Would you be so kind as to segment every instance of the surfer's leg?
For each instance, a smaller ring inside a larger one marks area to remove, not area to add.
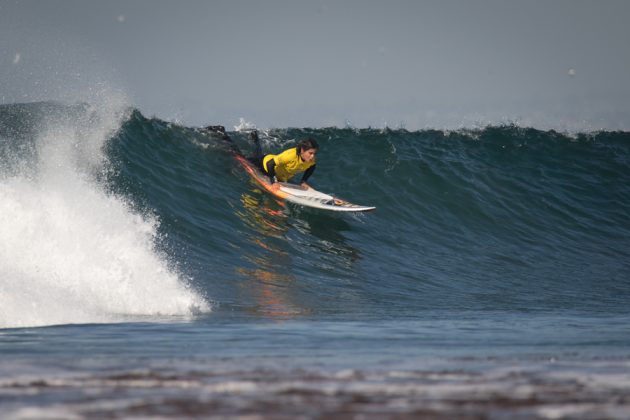
[[[247,158],[252,163],[258,168],[264,171],[263,164],[263,160],[264,156],[258,135],[257,131],[255,130],[250,133],[250,138],[254,144],[254,155]]]
[[[204,129],[220,137],[220,139],[225,141],[232,152],[238,155],[243,156],[239,148],[227,134],[224,127],[219,125],[214,126],[206,126]]]
[[[263,156],[262,149],[258,135],[257,130],[255,130],[250,133],[250,137],[252,140],[254,144],[255,149],[254,150],[254,157],[258,159],[262,159]]]

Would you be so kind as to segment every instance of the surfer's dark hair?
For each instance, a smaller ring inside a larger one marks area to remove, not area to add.
[[[319,146],[317,142],[312,138],[305,138],[298,143],[297,148],[298,153],[300,153],[305,150],[315,149],[318,150]]]

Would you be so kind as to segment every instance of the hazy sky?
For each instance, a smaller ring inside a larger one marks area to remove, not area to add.
[[[237,125],[240,117],[261,127],[352,125],[362,127],[450,128],[512,122],[544,128],[591,129],[630,129],[630,1],[528,0],[343,1],[291,0],[158,1],[154,0],[61,0],[39,1],[0,0],[0,102],[5,103],[53,99],[68,101],[86,100],[110,90],[124,91],[131,104],[146,114],[194,125],[211,124]]]

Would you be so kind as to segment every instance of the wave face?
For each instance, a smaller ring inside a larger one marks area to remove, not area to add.
[[[510,126],[448,132],[337,128],[268,130],[260,133],[266,152],[278,151],[309,135],[317,140],[321,148],[312,182],[318,188],[357,203],[378,206],[372,214],[341,216],[279,203],[256,187],[234,162],[223,143],[199,129],[147,118],[134,109],[104,119],[102,110],[46,104],[2,105],[0,115],[3,163],[0,184],[1,280],[0,325],[5,327],[53,323],[98,322],[133,315],[188,315],[209,310],[210,299],[217,310],[266,316],[359,319],[424,318],[438,312],[470,314],[493,312],[627,313],[630,288],[630,132],[603,132],[566,135],[557,132]],[[244,151],[252,151],[246,133],[229,133]]]

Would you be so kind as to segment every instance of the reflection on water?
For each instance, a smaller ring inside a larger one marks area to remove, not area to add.
[[[292,318],[310,313],[309,305],[302,303],[299,294],[306,286],[293,274],[297,267],[337,277],[352,270],[354,264],[360,257],[358,250],[348,244],[341,232],[350,230],[351,226],[340,217],[332,217],[304,210],[300,207],[295,206],[279,201],[258,189],[241,194],[241,207],[234,209],[236,214],[249,229],[245,233],[247,242],[255,246],[243,248],[242,259],[246,264],[236,269],[239,274],[247,279],[242,288],[244,294],[256,301],[253,312],[263,315],[281,318]]]
[[[267,196],[257,197],[248,193],[241,194],[241,202],[243,206],[243,211],[236,210],[236,213],[243,222],[257,233],[265,237],[271,237],[280,238],[286,231],[286,215],[283,211],[284,203],[276,201]]]
[[[247,241],[255,246],[251,251],[245,249],[242,258],[249,267],[239,267],[235,270],[241,275],[248,279],[243,286],[243,293],[248,294],[255,300],[256,304],[252,311],[262,315],[280,318],[292,318],[306,312],[303,308],[295,304],[291,295],[291,285],[295,282],[295,278],[289,270],[291,263],[290,251],[283,246],[283,238],[289,228],[283,203],[276,201],[270,197],[263,194],[254,195],[246,192],[241,195],[242,210],[236,210],[236,215],[251,229],[247,234]]]

